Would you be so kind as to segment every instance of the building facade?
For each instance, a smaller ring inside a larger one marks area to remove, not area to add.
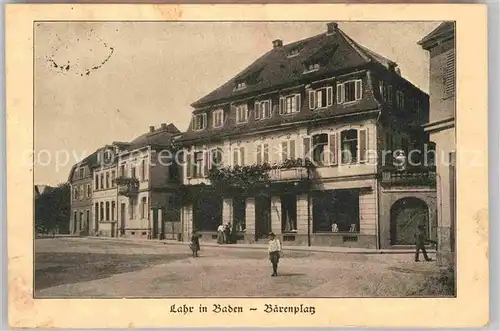
[[[417,224],[425,223],[431,236],[435,236],[435,181],[432,168],[409,165],[410,152],[415,149],[422,151],[429,140],[420,125],[428,121],[428,96],[401,76],[397,64],[356,43],[333,23],[328,23],[325,33],[286,45],[280,40],[274,40],[272,49],[231,80],[193,104],[194,110],[190,127],[178,141],[185,149],[182,182],[182,231],[185,239],[194,229],[206,240],[215,240],[217,227],[222,223],[231,223],[238,241],[253,243],[265,239],[271,230],[288,245],[323,245],[379,248],[413,244]],[[238,173],[268,169],[264,186],[227,187],[221,191],[209,178],[218,169],[224,169],[234,177]],[[402,156],[403,162],[395,164]]]
[[[456,219],[455,215],[456,205],[455,164],[456,137],[455,126],[456,107],[455,92],[455,22],[444,22],[419,42],[423,49],[429,52],[430,60],[430,115],[429,122],[424,126],[426,131],[430,134],[430,140],[436,144],[436,157],[438,191],[438,248],[437,257],[438,263],[445,264],[453,262],[455,249],[455,225]]]
[[[81,162],[74,165],[70,172],[68,180],[70,184],[71,194],[71,210],[69,227],[70,234],[77,235],[87,235],[91,234],[93,229],[92,224],[92,195],[93,191],[92,186],[92,170],[97,158],[96,153],[93,153]]]
[[[117,176],[119,214],[118,219],[119,235],[129,237],[140,237],[152,239],[175,238],[180,231],[180,209],[178,201],[179,167],[173,158],[174,154],[172,148],[174,139],[181,133],[174,125],[164,123],[157,130],[152,126],[148,132],[132,141],[125,151],[121,152],[118,156],[118,178]]]

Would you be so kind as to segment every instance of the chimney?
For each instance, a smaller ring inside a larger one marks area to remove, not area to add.
[[[167,128],[167,124],[165,123],[161,123],[161,129],[166,129]]]
[[[283,45],[283,41],[281,39],[277,39],[272,42],[273,48],[275,48],[282,47]]]
[[[155,131],[155,127],[154,126],[150,126],[149,128],[149,132],[154,132]]]
[[[327,34],[333,34],[337,32],[338,28],[338,24],[335,22],[331,22],[327,23]]]

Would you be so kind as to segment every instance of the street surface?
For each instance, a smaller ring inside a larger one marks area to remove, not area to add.
[[[129,297],[373,297],[418,296],[418,290],[427,276],[438,272],[435,262],[413,262],[413,254],[352,254],[317,252],[299,252],[285,251],[279,266],[279,277],[271,277],[272,269],[265,250],[236,248],[203,247],[199,258],[192,258],[187,244],[182,245],[86,238],[47,238],[35,240],[35,298],[72,297],[76,298]]]

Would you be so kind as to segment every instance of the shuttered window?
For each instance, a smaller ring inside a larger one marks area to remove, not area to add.
[[[444,91],[445,97],[449,97],[454,95],[455,93],[455,51],[452,49],[446,53],[446,59],[444,77]]]
[[[263,163],[262,158],[262,149],[263,151],[262,145],[258,144],[260,145],[257,145],[256,156],[256,160],[257,164],[261,164]]]
[[[362,162],[366,162],[367,160],[368,140],[368,138],[367,129],[360,129],[359,132],[359,161]]]
[[[255,119],[260,119],[261,117],[261,115],[260,102],[256,101],[254,107],[254,112],[255,116],[254,114]]]
[[[337,104],[339,104],[343,103],[344,99],[343,84],[338,84],[337,87],[336,95],[337,97]]]
[[[289,158],[291,159],[295,159],[295,140],[290,140],[289,143]]]
[[[314,90],[310,90],[309,93],[309,108],[311,109],[315,109],[316,103],[315,99],[315,95],[316,95]]]
[[[281,144],[281,160],[283,161],[287,160],[288,156],[288,141],[283,141]]]
[[[263,153],[263,159],[264,163],[268,163],[269,161],[269,151],[268,144],[264,144]]]
[[[300,111],[301,102],[300,99],[300,94],[294,94],[284,97],[280,97],[280,114],[284,115],[285,114],[289,114],[294,113]]]

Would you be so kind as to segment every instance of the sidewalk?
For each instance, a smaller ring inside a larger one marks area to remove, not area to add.
[[[283,249],[286,251],[327,252],[334,253],[357,254],[415,254],[415,249],[381,249],[359,248],[338,247],[324,246],[310,246],[312,247],[305,246],[283,245]],[[102,240],[119,241],[140,243],[158,245],[164,244],[165,245],[188,245],[188,242],[181,242],[174,240],[161,240],[153,239],[153,240],[134,238],[121,238],[99,237],[92,237],[80,237],[78,238],[93,240]],[[267,244],[225,244],[223,245],[212,242],[200,242],[202,247],[214,247],[230,249],[254,249],[267,250]],[[435,249],[428,249],[427,253],[435,253]]]

